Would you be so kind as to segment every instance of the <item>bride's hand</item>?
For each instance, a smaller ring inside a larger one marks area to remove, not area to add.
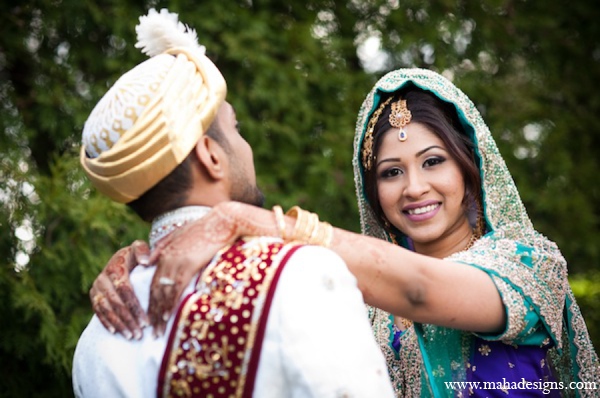
[[[232,202],[215,206],[204,218],[179,228],[157,243],[149,260],[151,264],[156,262],[157,268],[152,282],[148,315],[156,337],[164,334],[167,322],[182,294],[193,278],[201,269],[207,265],[220,249],[233,242],[240,236],[238,227],[233,218],[228,214],[232,207],[238,205]]]
[[[148,265],[149,248],[146,242],[137,240],[132,245],[121,249],[113,255],[103,270],[95,280],[89,293],[93,309],[102,324],[112,333],[119,333],[130,340],[133,336],[138,340],[142,335],[142,328],[148,324],[148,319],[135,294],[129,278],[132,270],[139,264]]]

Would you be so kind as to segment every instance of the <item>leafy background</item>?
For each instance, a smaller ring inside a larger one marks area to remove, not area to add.
[[[244,134],[253,147],[259,184],[268,197],[267,206],[300,204],[340,227],[359,231],[351,164],[353,131],[358,107],[378,77],[395,68],[413,66],[429,68],[451,77],[477,104],[498,142],[536,227],[558,243],[569,263],[570,279],[597,347],[600,343],[600,257],[599,234],[600,181],[597,177],[600,148],[600,9],[594,0],[572,2],[516,0],[346,0],[257,0],[233,1],[51,0],[5,1],[0,16],[0,368],[0,396],[71,397],[71,357],[78,337],[91,315],[87,292],[94,277],[116,249],[146,235],[149,229],[121,205],[114,204],[93,191],[78,165],[78,149],[83,123],[99,98],[121,74],[145,58],[134,48],[136,19],[151,7],[167,7],[196,29],[203,44],[228,81],[228,99],[235,106]]]

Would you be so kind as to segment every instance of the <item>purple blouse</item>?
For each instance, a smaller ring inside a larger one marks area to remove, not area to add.
[[[490,341],[475,337],[473,341],[472,358],[465,364],[466,370],[466,381],[464,390],[457,393],[457,396],[466,397],[489,398],[513,396],[522,397],[560,397],[560,391],[556,385],[556,379],[553,374],[546,356],[551,345],[542,347],[525,345],[515,346],[506,344],[499,341]],[[400,349],[400,337],[403,332],[394,327],[394,335],[392,346],[398,353]]]

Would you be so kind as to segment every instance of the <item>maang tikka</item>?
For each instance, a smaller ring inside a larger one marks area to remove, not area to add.
[[[366,170],[370,170],[373,164],[373,155],[372,151],[373,143],[373,135],[375,127],[381,114],[386,106],[391,102],[393,97],[390,97],[377,108],[369,121],[363,141],[362,156],[363,165]],[[412,115],[406,104],[406,100],[401,99],[391,105],[391,112],[389,118],[390,125],[395,128],[399,128],[398,139],[402,142],[406,140],[408,136],[404,128],[412,120]]]
[[[402,142],[406,140],[408,137],[406,130],[403,128],[411,121],[412,117],[411,111],[407,108],[406,104],[406,100],[401,100],[391,104],[391,113],[389,117],[389,122],[391,126],[400,129],[398,133],[398,140]]]

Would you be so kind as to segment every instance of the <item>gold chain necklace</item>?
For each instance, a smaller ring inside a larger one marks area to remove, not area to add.
[[[474,232],[473,231],[471,237],[466,247],[461,251],[466,251],[470,249],[479,238],[478,234]]]

